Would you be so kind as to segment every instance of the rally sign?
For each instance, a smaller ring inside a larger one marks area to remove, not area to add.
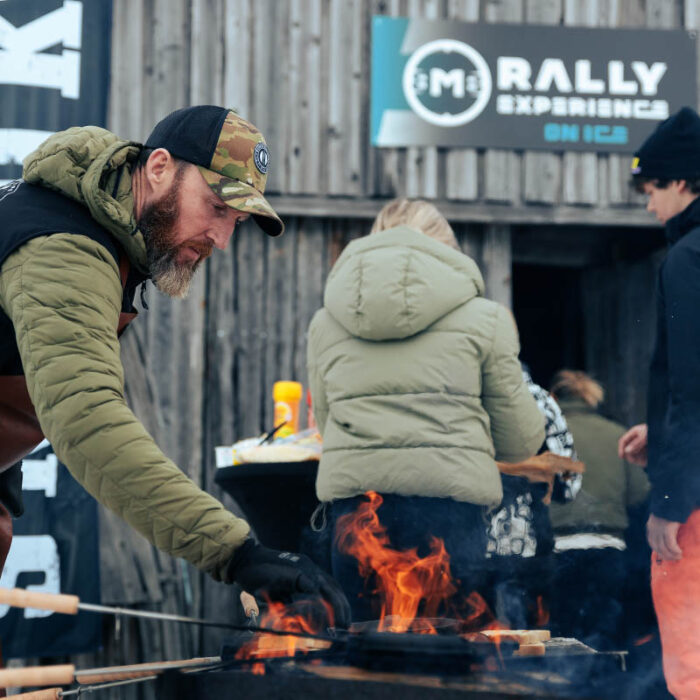
[[[587,29],[556,26],[478,24],[452,21],[434,21],[378,16],[373,18],[371,108],[371,144],[389,147],[416,145],[488,147],[519,149],[631,151],[646,138],[655,124],[683,106],[696,104],[696,33],[678,30]]]

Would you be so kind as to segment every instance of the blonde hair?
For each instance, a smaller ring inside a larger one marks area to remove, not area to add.
[[[564,399],[569,398],[579,398],[589,405],[595,408],[604,400],[604,390],[602,386],[585,373],[581,371],[567,370],[561,370],[555,374],[550,390],[551,393],[557,397]]]
[[[428,236],[457,250],[460,249],[453,230],[445,218],[434,205],[424,200],[410,200],[401,198],[393,200],[385,205],[378,214],[372,226],[370,234],[386,230],[400,225],[404,225],[417,230]]]

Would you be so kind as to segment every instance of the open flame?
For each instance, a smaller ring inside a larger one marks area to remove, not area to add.
[[[357,632],[371,624],[373,629],[384,632],[438,634],[438,627],[446,623],[465,639],[472,641],[488,641],[494,644],[500,659],[500,643],[508,638],[509,627],[498,621],[481,595],[475,591],[466,596],[459,593],[458,582],[453,580],[450,569],[450,558],[441,539],[431,538],[429,555],[420,558],[415,548],[404,551],[393,549],[385,528],[379,520],[377,512],[383,500],[379,493],[367,492],[368,500],[360,505],[356,511],[340,518],[337,524],[337,542],[339,549],[357,560],[360,574],[367,579],[372,578],[381,606],[378,623],[360,623],[352,626]],[[267,610],[261,618],[259,626],[275,630],[321,635],[333,624],[333,609],[323,601],[301,601],[289,606],[269,601]],[[253,672],[264,673],[263,658],[289,657],[331,647],[330,641],[293,636],[258,633],[238,650],[235,658],[253,661]],[[545,625],[549,615],[541,599],[537,599],[539,625]]]
[[[466,597],[458,596],[458,588],[451,575],[450,558],[441,539],[433,537],[430,542],[430,553],[425,557],[419,557],[416,549],[401,551],[393,549],[385,528],[379,520],[377,512],[383,501],[382,497],[374,492],[367,492],[368,501],[361,504],[356,511],[339,518],[337,525],[337,543],[339,550],[357,559],[360,574],[367,579],[374,576],[375,590],[382,602],[377,631],[400,632],[438,633],[428,620],[442,614],[457,619],[461,631],[505,628],[495,618],[484,599],[475,591]]]
[[[299,603],[288,606],[278,602],[268,601],[268,610],[261,616],[260,626],[268,629],[316,635],[322,635],[329,622],[333,620],[333,610],[326,601]],[[331,645],[330,641],[290,635],[275,635],[259,633],[240,648],[236,654],[235,659],[248,659],[252,661],[269,658],[289,657],[321,649],[328,649]],[[264,665],[254,664],[253,673],[264,673]]]
[[[424,558],[419,557],[416,550],[399,551],[392,549],[385,527],[379,521],[377,510],[384,500],[376,492],[368,492],[368,501],[361,504],[356,511],[339,518],[337,525],[337,544],[341,551],[355,558],[358,562],[360,574],[366,578],[374,576],[381,603],[378,631],[403,632],[411,630],[411,625],[419,613],[426,618],[437,617],[440,612],[446,610],[448,602],[457,591],[450,574],[449,556],[441,539],[433,538],[430,544],[430,554]],[[423,629],[418,631],[436,633],[435,629]]]

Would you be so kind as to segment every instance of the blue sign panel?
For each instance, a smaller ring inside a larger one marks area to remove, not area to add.
[[[696,33],[678,30],[589,29],[554,26],[480,24],[377,16],[372,21],[371,144],[389,147],[416,145],[631,152],[646,138],[656,124],[686,104],[696,105]]]

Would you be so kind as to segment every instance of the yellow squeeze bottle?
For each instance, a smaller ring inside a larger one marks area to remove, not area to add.
[[[284,422],[286,423],[276,432],[275,437],[278,438],[286,437],[299,431],[299,424],[300,404],[302,396],[302,386],[299,382],[291,381],[279,381],[274,383],[273,388],[274,412],[274,428]]]

